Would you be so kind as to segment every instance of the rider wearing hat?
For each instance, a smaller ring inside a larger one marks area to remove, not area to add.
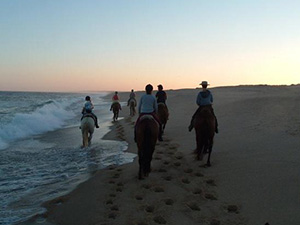
[[[203,81],[199,84],[202,86],[202,91],[198,93],[197,99],[196,102],[199,107],[196,111],[192,117],[191,123],[190,123],[189,127],[189,131],[191,131],[192,130],[194,126],[193,121],[196,114],[200,111],[201,111],[204,106],[209,106],[210,109],[215,118],[216,122],[215,132],[218,133],[218,124],[217,119],[214,113],[214,111],[212,107],[213,101],[213,96],[211,92],[207,89],[208,84],[209,85],[207,81]]]

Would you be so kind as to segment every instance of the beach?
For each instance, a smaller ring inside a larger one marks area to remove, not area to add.
[[[299,206],[300,202],[299,190],[300,182],[300,86],[261,86],[244,86],[211,88],[214,98],[214,108],[219,124],[219,134],[216,134],[211,160],[212,166],[208,168],[204,167],[205,161],[197,161],[193,153],[196,145],[194,130],[189,133],[188,128],[191,118],[197,107],[195,102],[199,89],[166,90],[168,97],[167,103],[170,115],[163,137],[165,141],[157,143],[152,162],[152,171],[147,179],[141,180],[137,179],[138,167],[138,161],[136,157],[133,163],[117,166],[111,166],[105,169],[98,170],[92,178],[81,184],[73,191],[66,195],[44,203],[47,212],[32,219],[26,223],[31,225],[34,221],[45,219],[44,224],[97,224],[140,225],[169,224],[180,225],[184,224],[233,225],[237,224],[254,225],[262,225],[267,223],[271,225],[300,224]],[[133,138],[133,128],[137,116],[130,117],[128,107],[124,106],[119,116],[123,118],[114,123],[110,131],[103,139],[126,141],[128,145],[128,152],[137,153],[137,148]],[[121,101],[127,101],[129,93],[120,93]],[[143,92],[137,92],[137,101],[141,96]],[[107,96],[108,101],[112,96]]]

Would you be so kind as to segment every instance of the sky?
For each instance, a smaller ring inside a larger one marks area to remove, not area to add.
[[[143,90],[146,84],[150,83],[154,86],[161,84],[167,89],[196,88],[202,80],[207,80],[212,87],[222,86],[266,84],[275,85],[300,83],[300,0],[292,0],[177,0],[87,0],[83,1],[71,0],[0,0],[0,91],[117,91]]]

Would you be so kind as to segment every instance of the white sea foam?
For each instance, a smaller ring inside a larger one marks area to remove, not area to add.
[[[67,107],[71,105],[74,102],[67,101],[63,101],[59,102],[55,101],[51,101],[30,113],[16,113],[10,122],[0,127],[0,150],[8,147],[9,143],[15,140],[24,138],[33,135],[41,134],[50,131],[63,127],[65,124],[66,120],[70,119],[75,117],[75,113],[70,110],[67,110]]]

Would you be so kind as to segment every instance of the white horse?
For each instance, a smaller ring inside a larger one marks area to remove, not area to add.
[[[84,117],[81,121],[81,127],[83,143],[83,147],[86,147],[90,145],[91,144],[91,140],[93,135],[95,124],[95,122],[93,118],[89,117]]]

